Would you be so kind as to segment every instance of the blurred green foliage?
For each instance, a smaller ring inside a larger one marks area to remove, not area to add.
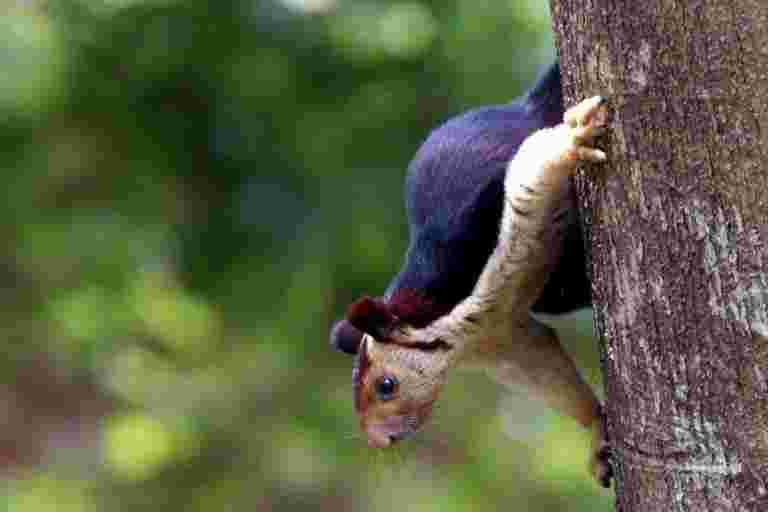
[[[350,393],[350,359],[327,348],[328,325],[361,293],[379,294],[400,262],[407,238],[400,185],[409,159],[431,126],[470,106],[506,101],[521,93],[553,55],[546,2],[453,0],[386,2],[375,0],[73,0],[5,2],[0,23],[0,135],[6,247],[1,264],[4,285],[0,330],[5,339],[6,426],[0,437],[0,455],[9,467],[0,510],[37,511],[206,510],[442,510],[609,510],[612,498],[592,484],[585,469],[588,438],[571,421],[557,418],[517,397],[505,398],[497,411],[498,390],[482,377],[455,376],[428,431],[393,454],[372,454],[357,434]],[[569,323],[578,359],[596,372],[597,358],[587,313]]]

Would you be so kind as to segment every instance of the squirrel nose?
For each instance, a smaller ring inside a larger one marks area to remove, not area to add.
[[[368,439],[368,446],[375,448],[386,448],[388,447],[401,438],[399,435],[391,433],[388,429],[375,425],[369,425],[366,431]]]
[[[382,433],[377,433],[369,431],[368,434],[368,445],[373,448],[385,448],[391,445],[396,438],[392,436]]]

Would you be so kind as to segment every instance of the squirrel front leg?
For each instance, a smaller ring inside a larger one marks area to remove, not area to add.
[[[591,388],[583,381],[571,359],[563,349],[554,331],[530,317],[528,311],[543,289],[548,277],[559,263],[563,234],[572,221],[568,214],[572,207],[570,176],[581,161],[601,162],[606,160],[606,154],[588,144],[605,129],[605,101],[599,96],[583,101],[565,113],[563,124],[536,132],[526,140],[508,166],[505,182],[505,201],[498,244],[482,273],[470,299],[463,305],[471,316],[485,323],[488,335],[478,344],[475,356],[496,380],[509,387],[522,388],[532,397],[574,418],[593,432],[593,447],[590,465],[593,475],[604,486],[610,486],[611,470],[602,409]]]
[[[571,224],[570,210],[576,207],[572,200],[571,176],[581,162],[604,162],[607,158],[604,152],[590,146],[590,142],[605,130],[605,101],[600,95],[583,101],[566,112],[563,124],[537,131],[526,139],[508,165],[505,180],[505,196],[498,243],[482,272],[469,301],[481,312],[488,310],[493,314],[525,316],[542,291],[547,279],[558,265],[564,232]]]

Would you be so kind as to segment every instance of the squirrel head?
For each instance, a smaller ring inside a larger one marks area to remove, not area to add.
[[[418,328],[400,318],[389,304],[365,296],[353,304],[348,310],[346,319],[336,324],[332,333],[332,343],[339,349],[348,353],[357,353],[353,377],[354,404],[363,430],[367,434],[369,445],[375,447],[386,447],[415,433],[430,417],[434,403],[445,381],[447,371],[452,362],[453,347],[441,338],[430,335],[430,330]]]

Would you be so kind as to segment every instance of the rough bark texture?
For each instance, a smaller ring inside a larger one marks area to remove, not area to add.
[[[568,104],[595,94],[607,94],[614,109],[611,134],[604,143],[612,163],[608,169],[589,169],[577,180],[590,243],[596,324],[604,346],[608,424],[617,470],[617,509],[623,511],[768,511],[768,2],[764,0],[551,0]]]

